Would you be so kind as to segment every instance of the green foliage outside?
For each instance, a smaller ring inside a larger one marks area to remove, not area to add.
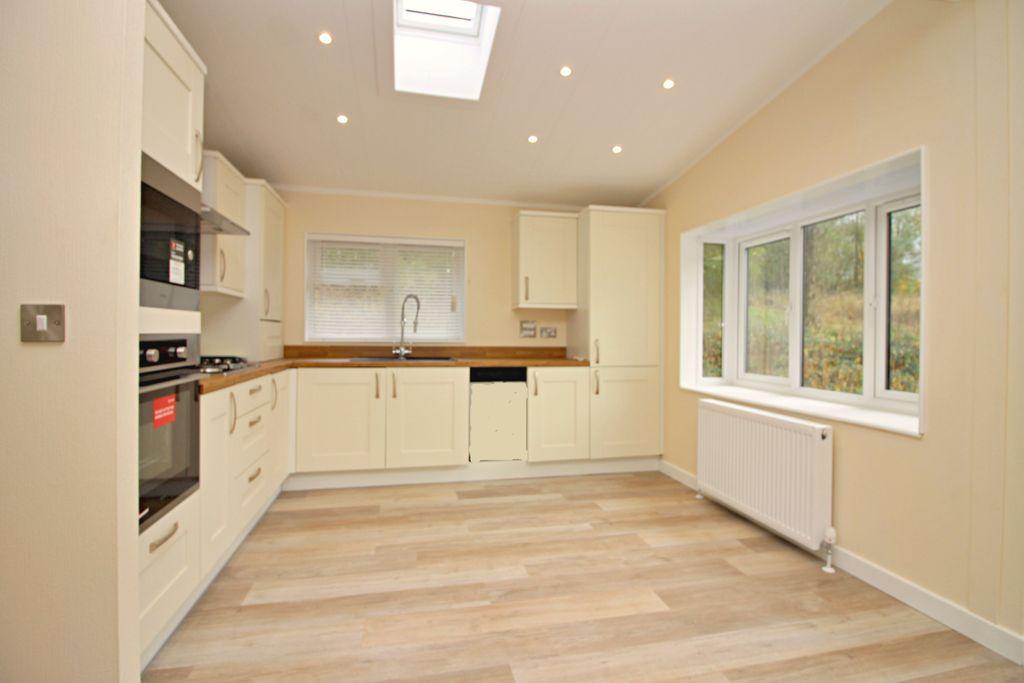
[[[724,261],[725,246],[721,244],[704,243],[703,248],[703,328],[702,363],[704,377],[722,377],[723,313]]]
[[[888,326],[889,348],[887,367],[887,385],[890,390],[918,393],[920,346],[921,222],[921,207],[917,206],[890,213],[889,229],[889,317]]]
[[[787,238],[747,248],[747,259],[746,358],[745,368],[748,373],[781,377],[788,377],[788,365],[789,251],[791,241]]]

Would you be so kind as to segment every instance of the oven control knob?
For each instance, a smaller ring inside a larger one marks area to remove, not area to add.
[[[179,346],[174,350],[175,356],[179,359],[185,359],[188,354],[188,350],[186,346]]]
[[[150,348],[145,351],[145,359],[147,362],[154,363],[158,362],[160,359],[160,353],[158,349],[154,348]]]

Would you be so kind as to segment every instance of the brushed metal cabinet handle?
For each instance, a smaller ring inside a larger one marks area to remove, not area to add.
[[[600,364],[600,346],[599,339],[595,338],[594,342],[595,350],[595,364]]]
[[[267,316],[269,315],[270,307],[270,303],[269,290],[265,288],[264,291],[264,315]]]
[[[196,144],[197,161],[195,170],[196,172],[195,180],[197,183],[202,176],[205,160],[203,153],[203,135],[197,128],[195,131],[194,137]]]
[[[538,374],[535,370],[534,375],[534,393],[533,391],[534,396],[539,396],[539,381]]]
[[[226,276],[226,256],[223,248],[218,248],[218,257],[220,270],[220,274],[218,280],[219,282],[223,282]]]
[[[232,391],[229,395],[231,412],[231,419],[229,431],[229,434],[234,434],[237,424],[237,404],[235,396]]]
[[[253,474],[248,477],[248,482],[251,483],[257,479],[261,475],[262,471],[262,467],[259,467]]]
[[[278,402],[278,386],[275,378],[271,378],[272,385],[273,391],[273,397],[272,401],[271,410],[275,410]]]
[[[600,395],[600,378],[599,371],[595,370],[595,395]]]
[[[261,422],[262,416],[257,416],[249,421],[248,425],[251,428],[257,425]]]
[[[378,372],[374,372],[375,386],[375,399],[380,399],[380,376]]]
[[[150,543],[149,546],[149,553],[152,554],[173,537],[179,529],[179,523],[175,522],[170,531],[166,535],[159,539]]]
[[[524,276],[525,284],[525,300],[529,302],[530,296],[530,280],[529,276]]]
[[[396,374],[392,371],[392,398],[397,400],[397,381]]]
[[[254,395],[259,392],[262,391],[263,386],[264,385],[260,384],[249,389],[249,393],[250,395]]]

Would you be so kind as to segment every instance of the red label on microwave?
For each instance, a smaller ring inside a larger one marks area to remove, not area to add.
[[[176,394],[169,395],[157,398],[153,402],[153,429],[175,422],[176,418]]]

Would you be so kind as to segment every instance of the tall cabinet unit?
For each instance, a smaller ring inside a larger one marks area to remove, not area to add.
[[[664,211],[656,210],[590,206],[579,215],[579,286],[577,310],[570,314],[568,327],[569,353],[590,358],[590,451],[592,459],[660,455],[662,448],[662,349],[663,235]]]
[[[280,358],[283,353],[282,313],[283,305],[283,248],[286,205],[278,194],[266,181],[258,179],[244,179],[245,228],[251,233],[245,241],[245,275],[244,296],[237,298],[222,296],[201,296],[201,310],[203,318],[202,351],[203,355],[223,355],[242,356],[251,361],[262,361]]]

